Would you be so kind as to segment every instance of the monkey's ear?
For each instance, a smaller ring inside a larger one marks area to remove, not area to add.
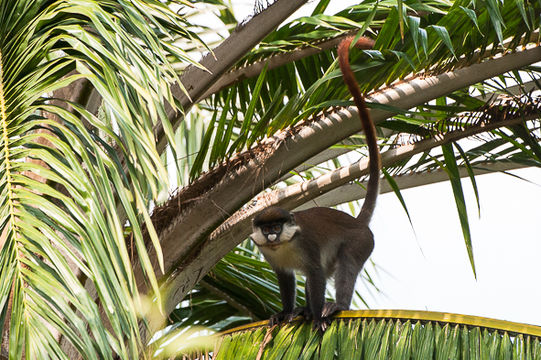
[[[295,214],[293,212],[289,212],[290,217],[291,221],[291,222],[296,223],[295,218]]]
[[[254,227],[256,226],[256,222],[258,215],[257,217],[258,213],[256,216],[252,217],[251,221],[251,225]]]

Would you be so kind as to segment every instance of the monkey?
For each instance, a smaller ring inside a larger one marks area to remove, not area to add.
[[[349,49],[354,37],[347,37],[338,46],[338,58],[344,81],[351,93],[359,114],[369,151],[369,178],[365,199],[360,212],[356,218],[341,211],[325,207],[316,207],[296,212],[291,212],[275,206],[264,209],[253,218],[251,237],[275,272],[278,280],[283,310],[270,318],[269,325],[292,321],[294,317],[301,315],[307,320],[313,320],[313,328],[324,332],[330,323],[330,317],[337,312],[349,309],[355,285],[356,279],[374,247],[374,238],[369,226],[375,207],[379,191],[381,160],[375,128],[364,100],[349,63]],[[295,271],[299,271],[306,276],[305,290],[306,296],[306,307],[295,308],[296,286]],[[335,302],[325,302],[326,279],[334,275],[336,289]],[[356,47],[371,48],[374,42],[370,39],[361,37],[356,43]]]

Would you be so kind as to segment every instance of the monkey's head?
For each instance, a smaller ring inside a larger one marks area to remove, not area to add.
[[[259,246],[267,247],[274,247],[292,240],[294,236],[300,229],[296,224],[292,213],[279,207],[269,207],[256,215],[252,221],[253,232],[250,236],[253,241]]]

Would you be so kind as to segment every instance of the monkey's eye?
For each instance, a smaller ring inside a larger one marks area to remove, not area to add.
[[[280,224],[273,224],[271,225],[263,226],[261,229],[263,233],[265,235],[273,233],[276,234],[276,233],[280,233],[282,229],[282,225]]]

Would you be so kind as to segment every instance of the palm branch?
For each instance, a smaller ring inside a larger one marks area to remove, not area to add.
[[[190,60],[184,52],[170,47],[175,38],[198,39],[186,29],[182,19],[161,2],[33,1],[16,0],[0,2],[0,55],[1,193],[1,269],[0,282],[1,326],[3,335],[2,355],[11,358],[91,358],[138,358],[144,340],[139,333],[141,302],[130,262],[137,259],[155,295],[159,297],[158,284],[145,247],[142,227],[152,228],[148,210],[152,201],[167,188],[167,174],[156,148],[152,128],[157,123],[167,124],[165,100],[174,105],[169,85],[178,79],[170,60]],[[89,88],[95,92],[94,101],[99,103],[99,113],[89,110],[92,99],[76,90]],[[159,250],[158,239],[153,235],[154,248]]]

